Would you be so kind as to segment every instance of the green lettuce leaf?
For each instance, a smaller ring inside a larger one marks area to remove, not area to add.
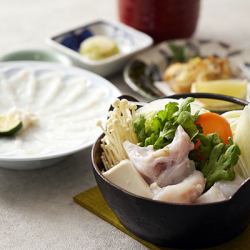
[[[195,123],[196,117],[192,116],[190,112],[186,111],[182,111],[177,118],[176,121],[177,124],[182,126],[182,127],[187,133],[190,137],[191,141],[192,140],[198,135],[199,131]]]
[[[194,155],[191,154],[190,157],[200,155],[203,157],[194,159],[196,163],[196,168],[201,171],[206,179],[206,189],[208,189],[216,182],[222,180],[226,180],[230,181],[234,180],[235,176],[235,172],[234,167],[238,161],[240,154],[240,150],[238,146],[231,140],[229,140],[229,144],[224,144],[217,134],[210,134],[206,136],[202,134],[199,134],[200,145],[198,149]]]
[[[195,138],[198,134],[199,130],[195,122],[198,116],[197,114],[193,115],[191,113],[191,109],[190,105],[194,100],[194,98],[186,98],[180,106],[177,102],[170,102],[166,104],[164,109],[159,111],[158,112],[146,117],[141,115],[134,122],[134,129],[138,137],[139,145],[144,146],[153,145],[154,149],[158,149],[162,148],[172,142],[177,128],[180,124],[187,133],[188,133],[191,139]]]
[[[240,153],[239,147],[231,140],[229,140],[229,144],[224,144],[223,142],[217,134],[203,135],[201,127],[195,124],[198,117],[198,113],[194,114],[191,114],[191,109],[190,104],[195,100],[192,98],[186,98],[180,106],[177,102],[171,102],[165,105],[165,108],[155,113],[147,114],[147,116],[140,115],[134,122],[134,129],[137,135],[140,146],[144,146],[153,145],[153,149],[160,149],[171,143],[173,141],[177,127],[181,125],[194,143],[196,143],[196,149],[189,153],[189,158],[195,162],[196,168],[202,172],[207,181],[206,184],[206,189],[210,188],[216,181],[223,180],[233,180],[235,177],[234,167],[238,161]]]
[[[142,115],[138,117],[133,123],[134,129],[138,139],[139,143],[140,146],[144,146],[145,141],[147,137],[145,129],[145,124],[146,120],[144,116],[142,116]]]

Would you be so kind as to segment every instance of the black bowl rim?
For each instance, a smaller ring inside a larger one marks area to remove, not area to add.
[[[102,133],[95,142],[92,147],[91,154],[92,167],[101,179],[110,185],[114,188],[119,190],[128,195],[145,201],[150,202],[161,204],[165,206],[174,206],[191,207],[210,206],[214,206],[228,203],[229,204],[233,202],[239,194],[241,189],[248,184],[250,185],[250,177],[243,181],[240,187],[232,196],[227,199],[221,201],[206,203],[191,203],[193,204],[182,203],[166,202],[155,200],[137,195],[126,190],[114,184],[104,177],[99,169],[98,165],[96,161],[95,152],[98,147],[102,147],[100,145],[101,140],[104,136],[104,133]],[[176,99],[190,97],[190,94],[192,94],[191,97],[212,99],[223,100],[235,103],[244,106],[245,106],[249,103],[247,101],[237,98],[229,96],[219,94],[203,93],[183,93],[185,94],[180,94],[168,96],[156,99],[156,100],[165,98]],[[117,98],[122,99],[129,99],[132,101],[137,101],[137,99],[129,95],[123,95]]]
[[[220,100],[229,102],[243,106],[245,106],[249,104],[250,103],[246,100],[241,99],[236,97],[226,95],[211,93],[204,93],[200,92],[202,93],[188,93],[176,94],[159,98],[158,99],[170,98],[171,99],[177,99],[191,97],[197,98],[212,99]]]

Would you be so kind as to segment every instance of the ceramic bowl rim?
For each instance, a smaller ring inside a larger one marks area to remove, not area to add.
[[[4,54],[0,56],[0,62],[13,62],[32,61],[36,62],[53,63],[57,63],[68,66],[73,66],[72,60],[68,57],[67,56],[50,49],[34,48],[25,48],[23,49],[17,49]],[[51,54],[54,59],[55,57],[55,61],[47,60],[27,60],[23,59],[21,60],[17,60],[13,59],[9,60],[8,57],[11,56],[21,54],[23,53],[26,54],[33,54],[37,53],[41,55],[46,55],[50,56]],[[6,59],[7,57],[7,61]]]

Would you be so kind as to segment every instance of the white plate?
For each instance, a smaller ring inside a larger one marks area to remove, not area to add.
[[[62,159],[63,157],[91,146],[102,131],[96,127],[96,121],[100,119],[105,119],[107,111],[110,105],[115,98],[120,95],[120,91],[108,81],[97,75],[85,70],[50,63],[28,62],[10,62],[8,63],[0,63],[0,113],[8,112],[11,108],[15,107],[21,110],[30,111],[38,117],[37,125],[22,132],[11,139],[1,138],[2,142],[0,145],[0,166],[12,169],[32,169],[48,166]],[[17,144],[13,146],[12,142]]]
[[[47,39],[47,44],[58,51],[70,57],[76,65],[92,71],[101,75],[106,76],[114,73],[122,68],[129,58],[131,58],[134,54],[139,52],[147,48],[152,45],[153,39],[149,36],[139,31],[128,26],[118,22],[114,22],[103,20],[99,20],[84,25],[80,27],[70,30],[64,32]],[[83,56],[78,52],[81,42],[90,37],[96,35],[101,35],[106,36],[110,38],[116,42],[120,50],[119,54],[100,60],[91,60]]]

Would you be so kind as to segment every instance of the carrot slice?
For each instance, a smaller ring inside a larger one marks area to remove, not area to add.
[[[223,117],[215,113],[212,112],[209,112],[199,115],[198,120],[197,118],[196,124],[200,125],[205,135],[213,133],[217,133],[220,138],[221,138],[226,145],[228,142],[229,137],[233,138],[232,137],[232,130],[231,130],[229,122]]]

